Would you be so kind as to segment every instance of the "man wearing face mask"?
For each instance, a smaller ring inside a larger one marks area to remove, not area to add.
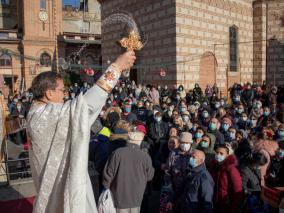
[[[175,208],[175,212],[180,212],[181,205],[179,196],[181,195],[181,194],[177,192],[181,192],[184,186],[184,182],[188,173],[190,169],[189,161],[191,152],[191,146],[193,142],[192,138],[192,134],[191,134],[187,132],[182,132],[180,138],[180,145],[178,150],[173,151],[170,155],[168,160],[166,173],[165,176],[165,184],[169,186],[170,188],[170,195],[171,193],[170,199],[168,204],[168,208],[171,209],[174,204]]]
[[[186,178],[184,187],[182,188],[183,190],[181,199],[182,203],[181,208],[181,212],[186,213],[188,212],[193,213],[197,213],[204,212],[208,213],[213,212],[213,202],[214,182],[210,174],[207,170],[205,164],[205,156],[203,152],[198,150],[194,150],[189,160],[190,170]]]
[[[137,116],[132,112],[131,113],[132,108],[131,103],[127,100],[126,100],[123,107],[122,119],[132,123],[133,122],[137,120]]]
[[[258,123],[256,123],[260,126],[265,127],[271,125],[273,122],[273,118],[274,116],[272,115],[271,110],[269,106],[265,106],[263,109],[263,115],[258,119]]]
[[[246,130],[248,129],[250,125],[250,120],[249,122],[248,117],[246,113],[242,113],[240,118],[237,124],[239,130],[240,129]]]
[[[227,142],[231,141],[229,139],[229,131],[228,131],[231,126],[232,126],[232,122],[230,118],[226,117],[224,117],[222,121],[222,122],[221,126],[220,131],[224,136],[226,142]]]
[[[198,122],[200,123],[200,127],[201,125],[204,129],[208,129],[206,128],[208,127],[211,117],[208,111],[209,110],[203,110],[201,114]]]
[[[236,128],[232,127],[231,126],[228,130],[228,132],[225,136],[225,142],[230,142],[228,143],[232,144],[236,143],[236,132],[237,132]]]
[[[244,108],[243,104],[239,104],[236,108],[234,114],[234,123],[238,123],[241,117],[241,114],[245,111]]]
[[[219,130],[220,124],[218,120],[219,119],[214,118],[213,117],[210,121],[208,128],[208,133],[213,134],[216,138],[216,145],[224,144],[225,142],[224,136]]]

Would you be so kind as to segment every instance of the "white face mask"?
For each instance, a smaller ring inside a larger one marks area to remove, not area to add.
[[[180,149],[184,152],[186,152],[190,150],[191,146],[191,144],[189,143],[183,143],[181,144],[180,145]]]

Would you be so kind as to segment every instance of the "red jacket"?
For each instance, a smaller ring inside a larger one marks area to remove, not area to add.
[[[231,155],[226,158],[222,164],[220,164],[214,159],[210,168],[210,172],[215,183],[214,194],[215,211],[219,213],[226,212],[234,213],[235,212],[240,212],[240,206],[242,202],[242,194],[243,196],[242,187],[242,180],[239,172],[236,167],[237,161],[234,155]]]

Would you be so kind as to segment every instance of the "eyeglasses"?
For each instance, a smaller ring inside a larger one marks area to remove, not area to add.
[[[66,93],[68,90],[65,88],[59,89],[61,88],[57,88],[54,90],[58,90],[64,93]]]

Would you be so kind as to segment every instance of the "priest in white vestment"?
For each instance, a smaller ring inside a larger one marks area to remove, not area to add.
[[[88,153],[90,134],[90,129],[105,103],[109,93],[116,84],[121,74],[122,70],[126,70],[133,66],[135,59],[135,55],[133,51],[129,51],[118,57],[115,63],[111,64],[100,79],[97,82],[85,95],[80,94],[76,99],[64,103],[63,99],[65,90],[63,80],[61,76],[54,72],[47,72],[39,74],[33,81],[31,88],[35,99],[28,115],[28,131],[31,139],[30,160],[33,178],[37,194],[33,210],[34,213],[96,213],[97,211],[92,188],[88,173]]]

